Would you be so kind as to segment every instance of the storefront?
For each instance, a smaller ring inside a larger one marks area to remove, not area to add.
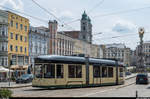
[[[0,82],[7,81],[9,77],[9,69],[5,68],[2,66],[0,66]],[[12,77],[13,71],[14,70],[10,70],[10,79]]]
[[[17,73],[13,75],[16,75],[14,76],[20,77],[22,75],[27,73],[28,66],[27,65],[21,66],[16,65],[12,65],[11,68],[11,69],[15,71],[14,73]]]

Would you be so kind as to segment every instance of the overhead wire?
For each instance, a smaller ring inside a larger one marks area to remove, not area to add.
[[[89,14],[95,9],[99,6],[103,4],[104,0],[102,0],[97,4],[90,10],[89,11],[87,14]]]
[[[34,3],[46,12],[50,15],[51,15],[57,20],[62,23],[63,23],[62,26],[66,25],[66,26],[70,27],[68,29],[72,28],[70,29],[72,30],[76,30],[74,28],[65,23],[54,15],[54,14],[49,11],[36,2],[33,0],[31,1]]]
[[[45,23],[49,22],[47,21],[42,19],[28,14],[23,12],[19,11],[6,7],[2,5],[0,5],[1,7],[15,12],[28,16],[39,21],[41,21]]]
[[[148,6],[146,7],[138,8],[126,10],[115,12],[105,14],[99,15],[94,16],[92,19],[99,17],[109,16],[112,15],[116,14],[127,13],[140,10],[148,8],[150,8],[150,6]]]

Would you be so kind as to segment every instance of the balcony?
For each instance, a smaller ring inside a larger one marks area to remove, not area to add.
[[[8,42],[8,38],[9,37],[5,36],[0,35],[0,42]]]
[[[8,25],[8,22],[0,22],[0,25]]]
[[[0,55],[8,56],[6,55],[8,55],[8,51],[0,51]]]

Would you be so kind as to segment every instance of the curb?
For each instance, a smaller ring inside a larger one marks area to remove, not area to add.
[[[125,85],[115,88],[118,89],[128,86],[135,84],[135,82]]]
[[[126,80],[136,77],[136,75],[128,78],[125,78],[125,80]]]
[[[12,87],[14,86],[10,87],[0,87],[1,88],[7,88],[11,89],[18,88],[29,87],[33,85],[27,85],[25,86],[18,86]]]

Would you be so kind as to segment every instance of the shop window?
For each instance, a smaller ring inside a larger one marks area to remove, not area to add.
[[[102,77],[107,77],[107,67],[102,67]]]
[[[113,77],[113,67],[108,67],[108,77]]]
[[[70,65],[68,66],[69,78],[82,78],[82,66],[80,65]]]
[[[58,64],[57,66],[56,64],[57,72],[57,78],[63,78],[64,70],[63,65]]]
[[[93,66],[93,74],[94,78],[96,78],[100,77],[100,66]]]

